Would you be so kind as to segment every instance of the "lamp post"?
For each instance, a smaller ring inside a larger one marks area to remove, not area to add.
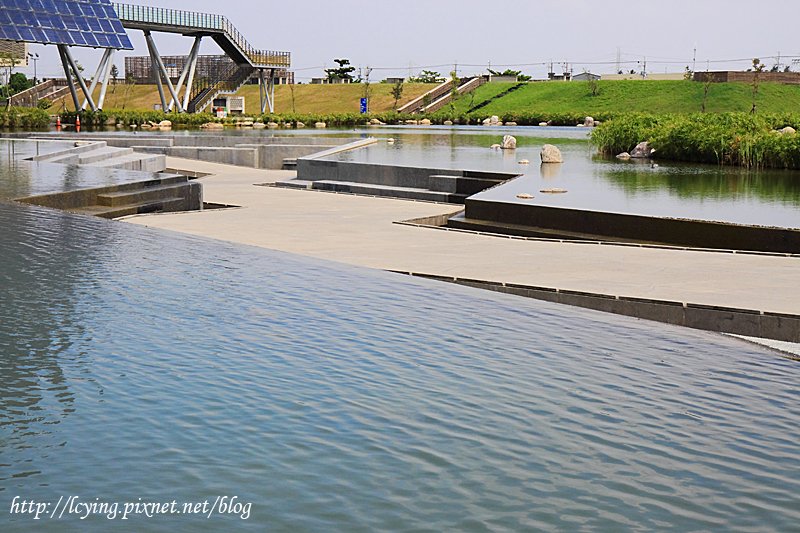
[[[37,75],[37,62],[39,58],[39,54],[37,53],[32,53],[28,53],[29,58],[33,61],[34,65],[34,84],[35,86],[38,82]]]

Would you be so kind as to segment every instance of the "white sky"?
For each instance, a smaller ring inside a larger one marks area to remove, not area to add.
[[[679,72],[692,63],[693,50],[696,46],[696,70],[744,69],[755,56],[771,67],[780,52],[782,64],[791,64],[791,58],[800,58],[800,0],[669,0],[655,1],[583,0],[507,0],[495,3],[482,0],[327,0],[228,0],[138,0],[140,4],[215,13],[222,11],[256,48],[290,51],[299,82],[323,75],[322,68],[334,66],[333,58],[348,57],[355,66],[373,66],[373,81],[389,76],[415,74],[427,66],[446,75],[457,61],[459,76],[484,72],[490,62],[493,69],[511,67],[542,79],[548,70],[544,64],[554,61],[556,73],[562,70],[561,64],[567,60],[576,74],[585,70],[600,73],[615,72],[618,48],[625,70],[641,70],[646,57],[648,72]],[[40,54],[38,77],[63,76],[55,46],[32,45],[30,50]],[[192,39],[169,34],[153,34],[162,55],[188,54]],[[147,55],[141,31],[128,31],[136,50],[117,54],[114,61],[122,74],[124,63],[121,55]],[[73,48],[74,54],[90,75],[96,67],[100,52]],[[221,51],[207,38],[201,53],[213,54]],[[744,59],[737,62],[721,62],[730,59]],[[33,74],[32,66],[22,71]],[[799,63],[792,70],[800,71]]]

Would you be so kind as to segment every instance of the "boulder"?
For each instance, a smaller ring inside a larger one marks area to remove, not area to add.
[[[262,122],[254,122],[253,124],[253,128],[256,129],[262,129],[266,128],[266,124],[265,124]]]
[[[430,120],[426,118],[419,121],[419,125],[429,126],[432,124]]]
[[[162,120],[162,121],[158,123],[158,126],[162,128],[171,128],[173,124],[172,123],[170,120]]]
[[[418,121],[413,119],[408,119],[410,120],[406,120],[405,123],[407,125],[417,125],[418,123]]]
[[[372,118],[369,122],[369,125],[377,126],[384,125],[386,124],[376,118]]]
[[[206,129],[219,130],[224,129],[224,125],[222,123],[214,122],[209,122],[202,125],[201,126],[202,129]]]
[[[499,150],[501,149],[501,145],[499,144],[494,144],[490,146],[490,149],[495,150]]]
[[[496,126],[502,124],[498,116],[495,115],[485,119],[483,122],[484,125]]]
[[[545,127],[549,125],[547,122],[540,122],[538,125],[538,126],[543,127]]]
[[[516,138],[510,135],[505,135],[502,140],[501,147],[503,149],[516,149],[517,142]]]
[[[622,160],[627,160],[631,159],[631,155],[627,152],[623,152],[617,155],[616,154],[616,158]]]
[[[254,126],[254,122],[251,120],[247,120],[241,123],[241,125],[242,127],[249,128]]]
[[[443,125],[448,126],[452,126],[453,124],[453,122],[449,120],[445,120],[443,123]]]
[[[297,121],[295,125],[295,127],[299,129],[301,128],[305,128],[305,124],[303,122],[299,121]]]
[[[316,128],[326,128],[326,126],[327,126],[325,122],[316,122],[315,125]]]
[[[143,123],[140,127],[142,129],[152,129],[153,126],[151,124],[147,123]]]
[[[279,127],[279,124],[271,121],[267,123],[267,127],[271,129],[275,129]]]
[[[586,116],[584,120],[584,126],[587,127],[593,127],[595,126],[595,122],[592,116]]]
[[[631,158],[649,158],[654,151],[650,146],[648,142],[639,142],[636,146],[629,154]]]
[[[517,123],[513,121],[510,121],[505,123],[505,126],[517,126]]]
[[[556,146],[549,144],[545,144],[542,148],[540,154],[542,163],[563,163],[563,157],[560,151]]]
[[[796,130],[792,127],[790,126],[786,126],[780,130],[779,129],[780,133],[785,135],[788,134],[795,134]]]

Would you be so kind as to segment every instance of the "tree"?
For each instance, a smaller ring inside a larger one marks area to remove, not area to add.
[[[110,70],[110,74],[112,78],[113,85],[116,85],[119,74],[119,70],[117,66],[113,63]]]
[[[416,77],[412,77],[407,81],[414,83],[440,83],[444,81],[439,72],[424,70]]]
[[[339,80],[345,80],[352,81],[354,78],[352,73],[357,69],[350,64],[350,60],[343,58],[341,59],[334,59],[334,62],[338,64],[338,68],[325,69],[325,71],[327,78],[330,82],[335,82]]]
[[[765,65],[761,62],[759,58],[754,58],[752,62],[753,75],[752,88],[752,101],[751,114],[755,114],[757,105],[756,104],[759,89],[760,75],[765,69]]]
[[[404,86],[403,79],[398,79],[392,88],[391,94],[394,99],[394,105],[392,109],[397,110],[398,103],[403,94]]]
[[[457,75],[457,71],[450,71],[450,83],[451,87],[450,94],[450,100],[449,105],[451,112],[455,112],[455,102],[459,95],[458,88],[460,84],[460,80]]]
[[[11,75],[9,81],[9,89],[12,95],[21,92],[30,88],[33,86],[33,81],[28,79],[25,74],[18,72]]]
[[[487,69],[491,75],[496,76],[501,76],[516,77],[518,82],[524,82],[529,81],[533,78],[531,76],[522,74],[522,72],[518,70],[507,69],[501,72],[492,70],[493,69]]]

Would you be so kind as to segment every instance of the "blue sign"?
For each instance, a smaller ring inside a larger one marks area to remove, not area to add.
[[[360,110],[361,114],[365,114],[368,113],[368,99],[366,98],[361,98],[360,101]]]

